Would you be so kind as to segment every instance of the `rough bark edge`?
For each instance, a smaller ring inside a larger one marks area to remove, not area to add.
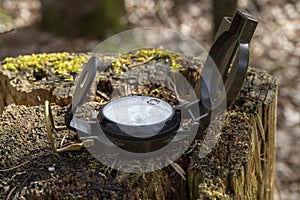
[[[250,132],[251,140],[251,150],[249,156],[249,163],[245,165],[241,171],[243,173],[239,176],[231,176],[230,179],[231,188],[233,189],[234,194],[232,198],[235,199],[245,199],[249,198],[260,199],[274,199],[274,191],[275,163],[275,138],[276,128],[277,96],[277,92],[271,104],[262,104],[259,109],[258,114],[251,117],[249,122],[253,130]]]
[[[62,94],[62,91],[57,91],[60,90],[54,87],[49,87],[34,89],[32,89],[29,91],[20,90],[11,83],[11,81],[8,76],[3,75],[5,74],[0,74],[0,90],[1,94],[0,99],[0,113],[1,113],[5,106],[9,105],[14,103],[18,105],[26,105],[30,106],[41,105],[46,100],[48,100],[62,106],[67,105],[69,104],[71,100],[71,96],[69,95]]]
[[[274,179],[275,157],[275,143],[276,121],[277,91],[276,83],[273,77],[265,72],[251,68],[250,68],[245,82],[239,96],[231,108],[232,110],[243,113],[249,116],[248,122],[252,128],[248,133],[250,138],[251,138],[250,149],[248,156],[248,162],[236,173],[231,174],[231,170],[227,173],[221,184],[210,184],[205,177],[205,169],[204,171],[200,168],[189,166],[188,173],[189,181],[190,195],[192,198],[209,199],[273,199],[274,195]]]

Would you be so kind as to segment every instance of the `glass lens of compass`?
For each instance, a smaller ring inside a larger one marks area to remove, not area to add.
[[[137,126],[144,126],[163,123],[173,115],[174,111],[171,105],[166,102],[156,98],[144,96],[131,96],[129,97],[124,97],[113,101],[106,105],[103,110],[103,114],[107,119],[120,125]]]

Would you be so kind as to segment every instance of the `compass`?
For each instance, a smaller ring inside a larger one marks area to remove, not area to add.
[[[233,18],[224,18],[213,44],[205,61],[201,76],[195,87],[200,95],[197,99],[180,105],[174,106],[161,99],[148,96],[127,96],[114,99],[109,102],[98,112],[91,109],[85,105],[95,79],[97,72],[106,70],[107,66],[93,55],[85,65],[77,79],[72,101],[65,116],[65,121],[66,127],[57,127],[54,123],[50,105],[48,101],[45,102],[45,106],[46,126],[51,145],[54,152],[60,152],[72,150],[77,150],[85,146],[92,146],[96,143],[101,143],[100,147],[107,146],[136,154],[149,153],[157,151],[168,145],[173,141],[180,141],[189,136],[192,129],[197,132],[196,138],[203,133],[212,119],[210,116],[212,112],[220,110],[221,106],[229,107],[237,96],[243,84],[247,72],[249,61],[249,44],[256,28],[257,22],[252,16],[241,11],[237,11]],[[79,132],[82,143],[77,143],[61,148],[56,148],[53,137],[51,127],[58,130],[64,128]],[[79,116],[84,109],[88,113],[85,117]],[[183,126],[183,121],[189,121],[189,126]]]

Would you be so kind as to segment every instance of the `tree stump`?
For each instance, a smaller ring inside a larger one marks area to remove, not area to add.
[[[117,171],[105,166],[100,163],[84,149],[77,152],[69,152],[58,154],[53,153],[50,148],[45,128],[43,105],[29,106],[12,104],[6,107],[0,118],[0,152],[1,157],[0,170],[0,199],[40,198],[55,199],[79,199],[83,198],[96,199],[100,198],[109,199],[273,199],[274,185],[274,146],[276,122],[276,106],[277,90],[274,78],[263,71],[250,68],[242,90],[230,109],[226,113],[226,119],[222,132],[218,133],[219,139],[213,150],[204,157],[199,156],[199,150],[207,145],[201,140],[195,141],[189,152],[182,156],[174,164],[155,172],[143,174],[134,174]],[[190,58],[189,63],[197,67],[183,73],[193,85],[199,77],[201,59]],[[62,124],[67,102],[53,101],[56,124]],[[56,132],[57,144],[64,138],[61,146],[78,140],[77,135],[69,130],[61,132]],[[1,87],[1,94],[7,94],[11,88]],[[208,129],[204,134],[208,134],[213,130]],[[18,104],[25,102],[11,101]]]

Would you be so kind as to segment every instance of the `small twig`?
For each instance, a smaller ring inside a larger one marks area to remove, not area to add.
[[[187,101],[181,98],[180,97],[180,93],[179,95],[178,89],[176,85],[172,79],[170,78],[168,78],[169,83],[172,84],[174,93],[175,93],[176,97],[180,103],[186,103]]]
[[[61,141],[60,146],[61,147],[62,147],[66,137],[66,136],[65,134]]]
[[[6,200],[7,200],[11,199],[11,195],[12,195],[16,188],[16,185],[9,193],[6,198]]]
[[[1,169],[0,172],[5,172],[13,170],[18,168],[29,163],[29,161],[27,161],[25,162],[20,164],[16,166],[6,169]]]
[[[190,150],[189,150],[184,154],[188,154],[192,152],[198,145],[198,143],[197,142],[193,142],[195,143],[191,145]]]
[[[150,61],[155,57],[153,56],[150,57],[146,60],[145,61],[130,65],[129,64],[129,68],[132,68],[146,63]]]
[[[105,93],[99,90],[96,90],[96,93],[107,101],[111,100],[110,99]]]
[[[176,172],[180,175],[183,180],[186,180],[185,174],[186,175],[185,171],[183,170],[181,166],[174,162],[168,159],[169,160],[167,160],[170,165],[171,163],[171,165]]]

